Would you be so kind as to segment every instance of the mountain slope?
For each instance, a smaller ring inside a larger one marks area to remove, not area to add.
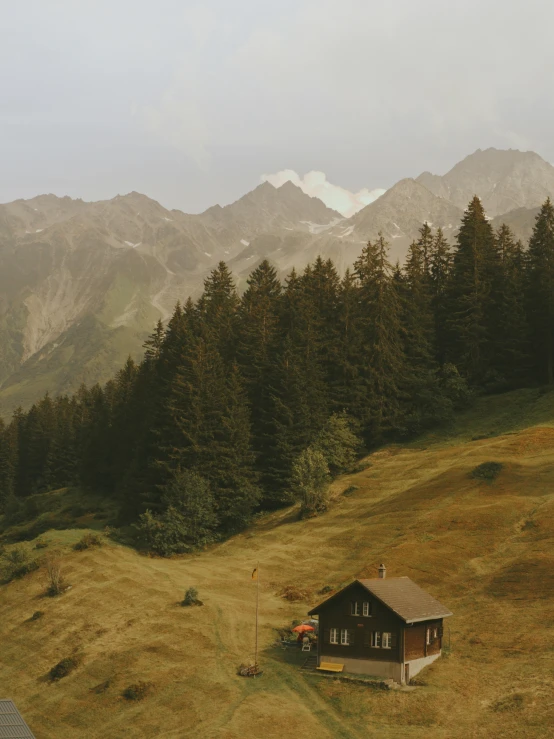
[[[53,394],[75,390],[82,381],[92,382],[108,380],[128,353],[139,358],[144,340],[159,317],[167,318],[176,302],[198,294],[209,270],[221,259],[230,260],[260,234],[295,232],[310,242],[317,223],[323,228],[340,220],[340,215],[290,183],[278,189],[266,183],[226,208],[216,207],[201,215],[188,215],[178,211],[168,211],[158,203],[136,192],[107,201],[88,203],[49,195],[0,206],[0,342],[4,349],[0,357],[1,413],[7,416],[18,405],[32,402],[48,390]]]
[[[460,208],[465,208],[470,199],[476,194],[480,197],[489,216],[493,217],[518,208],[531,208],[540,206],[546,198],[554,194],[554,167],[534,152],[523,152],[516,150],[499,150],[490,148],[483,151],[479,149],[454,166],[447,174],[441,177],[427,172],[422,173],[416,180],[438,196],[447,199]]]
[[[444,199],[434,194],[420,183],[410,178],[400,181],[375,201],[362,209],[344,224],[352,227],[355,234],[371,239],[375,238],[380,230],[392,243],[392,257],[403,256],[410,241],[416,236],[424,220],[434,227],[442,227],[447,238],[452,238],[459,225],[463,211]]]
[[[247,736],[285,739],[299,736],[350,739],[410,737],[536,739],[547,735],[554,721],[552,640],[554,504],[554,398],[531,390],[482,399],[446,435],[432,434],[412,445],[383,448],[367,458],[369,468],[334,483],[335,498],[327,514],[300,522],[291,509],[263,517],[248,531],[197,555],[168,560],[146,558],[108,540],[102,548],[75,552],[71,546],[82,537],[83,530],[53,531],[44,536],[51,550],[59,547],[70,590],[58,599],[42,598],[45,582],[42,570],[0,588],[0,679],[37,735],[44,739],[182,737],[238,739]],[[390,576],[408,575],[455,612],[446,623],[445,640],[451,651],[421,674],[420,686],[412,692],[374,690],[300,671],[296,653],[287,664],[282,651],[271,647],[277,628],[289,625],[322,599],[321,588],[338,588],[356,577],[373,575],[383,561]],[[257,681],[237,677],[236,666],[253,657],[255,592],[250,571],[260,561],[260,662],[265,674]],[[75,672],[51,685],[45,677],[52,666],[77,651],[84,660]],[[472,469],[489,460],[505,465],[493,484],[469,477]],[[122,699],[122,690],[140,680],[151,683],[151,692],[141,703]],[[203,608],[181,608],[179,604],[187,587],[197,586]],[[78,523],[101,528],[93,501]],[[297,603],[278,595],[289,586],[306,592]],[[358,486],[346,497],[341,491],[353,485]],[[44,616],[29,620],[38,607]]]

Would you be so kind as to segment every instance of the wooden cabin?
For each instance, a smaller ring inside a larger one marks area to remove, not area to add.
[[[8,737],[11,739],[34,739],[34,736],[18,711],[13,701],[5,699],[0,699],[0,737]]]
[[[452,615],[451,611],[407,577],[386,578],[386,568],[381,564],[378,578],[356,580],[309,612],[310,616],[318,615],[319,620],[318,665],[338,665],[334,670],[344,669],[349,672],[382,677],[404,684],[441,655],[443,632],[443,619]]]

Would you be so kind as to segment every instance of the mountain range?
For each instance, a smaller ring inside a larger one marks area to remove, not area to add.
[[[168,209],[136,191],[107,201],[89,202],[49,194],[0,206],[0,415],[7,416],[18,404],[26,407],[48,391],[54,394],[73,391],[81,384],[107,380],[120,367],[128,355],[140,356],[143,341],[159,317],[166,319],[176,302],[198,294],[208,272],[222,259],[230,265],[242,290],[248,275],[264,257],[270,260],[283,276],[293,268],[302,269],[319,255],[332,259],[341,273],[355,260],[364,244],[381,230],[391,245],[391,259],[402,259],[423,221],[442,229],[452,242],[467,204],[475,193],[480,196],[494,226],[506,221],[520,239],[528,239],[537,209],[547,196],[554,195],[554,168],[534,152],[489,149],[472,153],[443,176],[425,172],[415,179],[403,179],[350,218],[345,218],[289,181],[277,189],[267,181],[225,208],[217,205],[196,216]]]

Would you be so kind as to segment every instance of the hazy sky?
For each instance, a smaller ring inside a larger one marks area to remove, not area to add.
[[[554,162],[554,46],[552,39],[554,4],[545,0],[379,0],[117,0],[22,0],[3,4],[0,31],[0,202],[47,192],[95,200],[138,189],[166,205],[194,213],[214,203],[229,203],[258,184],[262,175],[289,169],[302,175],[314,169],[325,173],[329,181],[352,191],[388,187],[399,179],[428,169],[442,174],[469,152],[488,147],[531,149]]]

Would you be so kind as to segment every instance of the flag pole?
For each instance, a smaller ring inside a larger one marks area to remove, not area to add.
[[[259,600],[259,560],[256,567],[257,583],[256,608],[256,623],[255,646],[255,667],[257,670],[258,664],[258,622]]]

